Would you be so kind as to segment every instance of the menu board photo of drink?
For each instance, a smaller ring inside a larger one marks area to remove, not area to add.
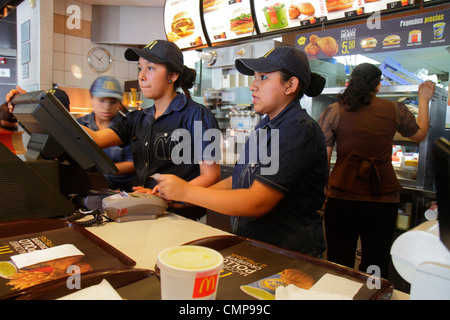
[[[256,33],[250,7],[250,0],[201,0],[203,3],[203,14],[206,30],[211,44],[250,36]]]
[[[164,22],[165,30],[168,41],[175,42],[180,49],[197,48],[208,44],[204,35],[200,17],[200,7],[199,0],[166,0],[164,10]]]
[[[322,23],[328,21],[363,14],[364,0],[289,0],[285,1],[267,0],[254,1],[255,11],[259,29],[261,33],[277,31],[277,30]]]

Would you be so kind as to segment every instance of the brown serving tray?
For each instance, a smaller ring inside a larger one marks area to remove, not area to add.
[[[254,283],[288,269],[298,269],[308,274],[316,281],[327,273],[346,278],[364,284],[352,299],[357,300],[389,300],[393,291],[393,284],[385,279],[379,279],[379,285],[377,289],[370,289],[366,284],[370,275],[328,261],[285,249],[269,244],[251,239],[230,235],[232,236],[212,236],[192,241],[185,244],[205,246],[219,251],[224,257],[224,269],[221,274],[216,299],[221,300],[248,300],[254,298],[239,288]]]
[[[135,261],[116,249],[81,226],[75,223],[57,219],[28,219],[11,221],[0,223],[0,261],[5,262],[10,261],[10,256],[23,253],[24,248],[28,250],[30,246],[36,246],[36,249],[40,249],[35,243],[45,244],[49,246],[47,247],[65,244],[74,244],[84,255],[80,263],[74,263],[77,264],[89,265],[90,269],[87,273],[115,272],[122,269],[129,269],[136,265]],[[62,277],[42,283],[32,284],[32,281],[26,283],[27,288],[19,288],[12,285],[11,278],[0,278],[0,299],[6,299],[17,298],[22,295],[28,294],[35,290],[39,290],[46,287],[52,283],[61,282],[66,285],[66,277]],[[43,270],[37,269],[33,270],[18,270],[21,272],[28,272],[32,278]],[[50,271],[45,270],[47,277]]]
[[[124,300],[160,300],[160,283],[153,271],[145,269],[133,268],[135,269],[122,269],[87,273],[82,275],[80,283],[82,289],[98,284],[105,278],[109,283]],[[39,288],[33,290],[18,297],[17,300],[55,300],[70,294],[75,290],[68,289],[64,281],[55,281]]]

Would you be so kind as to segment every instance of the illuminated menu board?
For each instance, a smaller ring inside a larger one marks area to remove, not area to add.
[[[250,7],[250,0],[201,0],[203,3],[203,14],[206,30],[211,44],[250,36],[256,33]]]
[[[450,31],[446,29],[446,25],[450,24],[450,10],[442,10],[438,12],[434,12],[382,21],[382,28],[374,28],[371,24],[364,23],[357,25],[336,28],[308,33],[303,32],[296,36],[296,47],[305,52],[310,59],[319,59],[345,55],[363,54],[404,50],[442,46],[448,46],[450,42],[448,36]]]
[[[372,12],[389,10],[401,8],[405,8],[414,3],[414,1],[412,0],[365,0],[364,9],[364,11],[368,13]]]
[[[352,18],[367,13],[390,10],[409,6],[415,1],[411,0],[305,0],[286,0],[282,1],[270,0],[253,0],[258,27],[261,33],[275,32],[280,30],[323,23],[339,19]]]
[[[307,1],[299,0],[275,1],[271,0],[258,0],[254,1],[255,11],[259,29],[261,33],[271,32],[308,25],[326,22],[326,21],[344,18],[358,14],[363,14],[364,0],[311,0]]]
[[[167,39],[170,41],[175,42],[180,49],[194,48],[206,45],[208,44],[204,35],[200,17],[200,7],[199,0],[166,0],[164,10],[164,25]]]

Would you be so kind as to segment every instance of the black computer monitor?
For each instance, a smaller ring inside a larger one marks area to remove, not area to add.
[[[30,134],[30,138],[27,148],[27,152],[25,156],[27,160],[47,159],[50,160],[56,159],[63,161],[75,162],[83,170],[96,170],[103,174],[115,174],[119,171],[116,166],[100,147],[96,144],[86,132],[61,103],[53,95],[50,90],[25,93],[17,96],[13,99],[14,110],[13,113],[19,121],[24,130]]]
[[[0,221],[5,221],[22,219],[51,217],[72,215],[75,211],[75,207],[69,199],[60,192],[59,183],[59,170],[57,161],[41,160],[33,161],[33,165],[29,165],[28,161],[23,161],[4,145],[0,143]]]
[[[440,238],[444,245],[450,250],[450,142],[442,137],[435,141],[432,147],[433,152],[436,188],[436,193],[438,208],[438,215]]]

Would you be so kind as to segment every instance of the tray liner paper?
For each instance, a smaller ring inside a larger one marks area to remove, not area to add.
[[[313,278],[316,283],[321,277],[327,273],[346,278],[353,281],[360,282],[362,286],[353,299],[369,299],[376,293],[377,289],[369,289],[365,284],[365,280],[349,275],[327,267],[296,259],[262,248],[254,246],[245,241],[236,245],[234,245],[220,251],[224,258],[224,266],[220,276],[217,299],[246,300],[254,298],[264,300],[270,300],[275,298],[275,290],[278,285],[284,285],[280,279],[280,273],[286,269],[296,269],[304,272]]]
[[[80,273],[125,267],[124,262],[95,243],[82,234],[70,228],[65,228],[14,236],[0,239],[0,298],[4,298],[20,290],[28,289],[46,282],[58,279],[65,281],[73,272],[67,273],[68,267],[72,265],[77,266]],[[83,255],[69,257],[43,262],[36,265],[24,267],[20,269],[15,266],[10,256],[22,254],[29,252],[50,248],[70,243],[75,246]]]

